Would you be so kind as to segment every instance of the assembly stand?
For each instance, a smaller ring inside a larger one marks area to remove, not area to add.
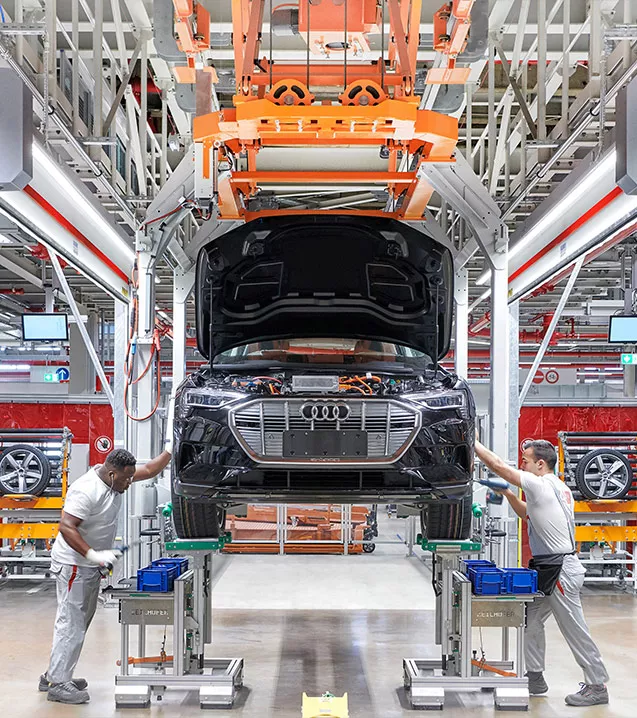
[[[443,709],[446,691],[460,691],[482,689],[493,689],[495,708],[505,710],[528,710],[529,702],[528,681],[524,674],[524,640],[525,606],[538,594],[483,596],[473,596],[471,583],[461,571],[460,559],[480,552],[481,544],[472,542],[423,542],[421,547],[433,553],[433,572],[436,595],[436,644],[442,647],[442,659],[403,658],[404,683],[412,708]],[[477,666],[472,647],[472,627],[496,627],[502,631],[502,653],[500,661],[488,660]],[[517,636],[515,662],[509,659],[509,629],[515,629]],[[508,676],[487,670],[486,665],[490,669],[516,675]]]
[[[120,674],[115,676],[115,702],[117,708],[149,708],[153,693],[160,701],[165,690],[169,688],[185,691],[198,691],[200,708],[232,707],[238,692],[243,686],[243,658],[204,658],[205,645],[212,643],[211,581],[213,554],[223,547],[226,538],[215,539],[185,540],[177,539],[165,542],[166,553],[183,555],[189,557],[189,569],[175,580],[173,591],[164,593],[138,592],[129,586],[124,588],[109,587],[106,591],[110,598],[119,600],[119,619],[121,626],[121,645]],[[164,626],[173,625],[172,655],[146,656],[146,627],[151,626]],[[138,626],[138,657],[129,658],[130,626]]]

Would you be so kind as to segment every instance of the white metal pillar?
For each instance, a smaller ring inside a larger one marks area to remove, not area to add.
[[[455,310],[454,345],[454,353],[455,371],[458,376],[465,378],[468,376],[468,272],[466,268],[462,268],[456,272],[454,291]]]
[[[519,391],[520,356],[519,351],[519,300],[509,304],[509,342],[510,346],[509,357],[510,361],[509,370],[509,447],[508,457],[510,461],[517,462],[519,447],[519,420],[520,416]],[[509,510],[509,529],[507,533],[507,548],[506,565],[511,568],[518,565],[519,546],[521,541],[520,531],[521,527],[520,521],[515,520],[515,514]]]
[[[129,335],[129,304],[114,300],[114,336],[113,342],[114,380],[113,384],[115,400],[113,408],[114,425],[113,438],[114,448],[129,448],[129,422],[124,410],[125,360],[126,351]],[[129,491],[124,494],[123,507],[118,520],[118,535],[122,537],[123,545],[130,545],[130,534],[128,517],[131,511],[131,505]],[[127,577],[131,575],[130,552],[126,551],[123,556],[122,576]]]
[[[195,272],[194,267],[188,270],[184,270],[180,267],[176,267],[174,271],[173,300],[173,364],[172,368],[173,390],[184,380],[186,372],[186,362],[185,358],[186,344],[186,306],[187,300],[193,288],[195,279]]]
[[[490,413],[491,425],[490,430],[492,450],[504,459],[508,458],[509,448],[508,444],[509,420],[509,368],[510,362],[508,292],[508,252],[504,251],[493,255],[490,259],[492,263],[491,276],[491,285],[492,289],[491,300],[491,384]]]
[[[140,374],[150,361],[154,338],[155,308],[154,275],[148,270],[151,259],[150,251],[143,250],[139,253],[138,266],[139,285],[138,290],[138,306],[139,318],[137,344],[137,366]],[[136,413],[137,417],[146,417],[151,413],[156,399],[156,389],[157,379],[153,365],[136,384],[137,390]],[[148,461],[153,456],[152,417],[146,420],[135,422],[136,432],[135,450],[138,461],[143,462]]]
[[[508,293],[508,249],[490,255],[491,269],[491,366],[490,405],[490,449],[505,461],[509,460],[509,422],[510,418],[509,387],[510,347]],[[501,505],[491,505],[491,515],[500,519],[502,529],[507,532],[507,541],[513,532],[510,519],[512,514],[506,501]],[[508,562],[506,543],[498,544],[497,563],[501,566]]]

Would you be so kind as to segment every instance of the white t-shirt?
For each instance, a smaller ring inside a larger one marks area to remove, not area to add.
[[[568,486],[552,473],[541,476],[535,476],[529,472],[521,471],[521,486],[526,496],[527,522],[530,549],[533,556],[552,554],[570,554],[575,550],[574,531],[574,505],[572,492]]]
[[[88,472],[72,483],[68,489],[63,511],[82,520],[77,530],[90,547],[95,550],[107,550],[113,548],[117,527],[117,519],[123,495],[111,489],[97,474],[95,468],[91,468]],[[81,566],[95,566],[90,561],[70,547],[60,532],[55,540],[51,555],[52,562]]]

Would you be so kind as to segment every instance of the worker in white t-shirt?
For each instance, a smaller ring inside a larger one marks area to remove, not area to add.
[[[573,497],[570,488],[554,474],[557,457],[553,445],[548,441],[537,440],[524,443],[520,470],[514,469],[476,440],[476,456],[493,472],[524,491],[526,502],[520,499],[517,492],[510,489],[502,491],[516,514],[526,522],[532,559],[530,566],[538,571],[539,589],[546,594],[528,606],[525,636],[525,658],[530,695],[540,695],[549,691],[543,675],[546,649],[544,626],[550,615],[554,615],[557,624],[584,674],[585,681],[577,693],[566,696],[566,704],[573,706],[587,706],[609,703],[608,692],[605,684],[609,678],[599,650],[590,634],[583,612],[580,595],[586,571],[577,557],[574,533],[575,524]]]
[[[166,451],[138,468],[135,457],[125,449],[115,449],[106,458],[104,464],[95,466],[71,484],[67,493],[56,539],[51,554],[51,571],[55,577],[58,604],[49,669],[40,677],[39,690],[48,692],[48,700],[70,704],[80,704],[88,701],[87,682],[83,679],[73,679],[73,672],[79,659],[86,633],[96,609],[102,568],[112,566],[122,554],[113,549],[117,525],[117,520],[123,494],[133,482],[150,479],[161,473],[171,460],[171,453]]]

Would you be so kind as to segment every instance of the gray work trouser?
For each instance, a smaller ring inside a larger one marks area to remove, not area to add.
[[[565,557],[558,583],[551,595],[536,600],[527,607],[527,624],[525,634],[525,658],[527,671],[542,672],[545,667],[545,624],[550,615],[554,615],[557,625],[583,672],[586,684],[605,684],[609,678],[599,650],[590,634],[584,615],[580,595],[584,580],[585,571],[579,559],[574,555]]]
[[[55,576],[57,592],[57,609],[50,663],[47,673],[50,683],[63,683],[71,680],[82,649],[86,632],[94,616],[98,599],[101,575],[98,568],[52,563],[51,570]]]

